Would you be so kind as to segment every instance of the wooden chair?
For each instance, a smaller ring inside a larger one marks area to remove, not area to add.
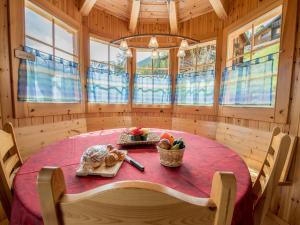
[[[254,205],[254,219],[255,225],[262,225],[264,219],[269,209],[272,196],[274,190],[278,182],[285,163],[288,151],[291,141],[290,137],[286,134],[280,132],[280,128],[276,127],[273,131],[271,140],[270,145],[263,164],[261,169],[253,186],[253,193],[255,194],[256,198]]]
[[[230,225],[232,218],[235,203],[236,191],[236,182],[235,177],[232,173],[220,172],[216,172],[213,178],[212,189],[210,198],[198,198],[187,195],[161,185],[142,181],[128,181],[118,182],[102,186],[89,191],[77,194],[65,194],[65,183],[63,174],[61,168],[54,168],[48,167],[43,169],[39,172],[38,181],[38,189],[43,219],[45,225],[77,225],[81,224],[90,225],[107,225],[112,224],[135,225],[146,225],[159,223],[163,225],[176,224],[185,224],[185,221],[189,221],[199,225]]]
[[[281,175],[279,181],[280,184],[286,184],[291,182],[288,179],[289,171],[291,166],[294,153],[296,148],[297,142],[297,137],[295,136],[289,135],[291,140],[290,147],[287,149],[284,150],[287,151],[287,155]],[[257,179],[258,175],[260,171],[256,169],[249,167],[248,167],[251,178],[252,183],[254,184]],[[272,139],[271,140],[272,142]]]
[[[10,218],[11,211],[12,197],[12,186],[14,177],[18,169],[22,164],[22,160],[18,149],[15,136],[13,127],[11,123],[4,124],[3,130],[0,130],[0,183],[1,187],[0,194],[0,199],[5,212],[8,218]]]

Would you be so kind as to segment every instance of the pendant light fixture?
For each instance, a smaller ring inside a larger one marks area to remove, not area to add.
[[[132,56],[132,52],[130,48],[129,47],[126,51],[126,56],[127,58],[131,58]]]
[[[157,49],[159,47],[157,39],[155,36],[152,36],[149,42],[148,47],[153,49]]]
[[[159,57],[159,53],[157,49],[154,49],[152,52],[152,56],[151,54],[152,59],[157,59]]]
[[[128,50],[128,46],[127,41],[123,39],[120,44],[119,49],[123,51],[124,51]]]
[[[180,46],[181,47],[179,48],[184,50],[188,48],[189,46],[188,41],[185,39],[184,38],[181,42]]]
[[[185,50],[184,50],[180,48],[178,51],[177,56],[178,58],[182,58],[186,56]]]

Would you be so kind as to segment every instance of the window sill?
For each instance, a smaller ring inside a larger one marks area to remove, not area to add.
[[[132,108],[137,108],[150,109],[148,108],[157,109],[171,109],[172,107],[171,103],[170,105],[166,105],[152,104],[132,104]]]
[[[91,103],[87,103],[87,111],[91,113],[102,112],[130,112],[131,110],[130,103],[124,104],[109,104]]]
[[[77,103],[38,103],[22,102],[18,102],[22,104],[18,104],[18,105],[22,105],[26,108],[28,109],[28,117],[39,116],[62,115],[67,114],[71,114],[84,113],[84,104],[83,102]]]
[[[184,105],[174,105],[174,109],[173,112],[176,113],[190,114],[203,115],[216,115],[214,106],[202,106]]]

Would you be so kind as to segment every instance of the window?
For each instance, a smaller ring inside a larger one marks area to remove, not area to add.
[[[77,41],[77,31],[51,15],[37,7],[28,1],[26,1],[25,14],[25,44],[24,51],[35,55],[35,61],[25,60],[21,60],[19,70],[18,97],[18,101],[35,102],[68,103],[81,102],[81,85],[78,64]]]
[[[277,82],[278,64],[280,45],[280,37],[281,19],[282,7],[280,6],[239,29],[229,34],[227,44],[226,68],[223,73],[221,87],[220,103],[224,105],[245,105],[254,106],[273,107],[275,103],[276,84]]]
[[[136,55],[136,72],[134,82],[134,104],[146,104],[163,105],[167,105],[171,104],[171,78],[169,74],[169,50],[159,50],[156,58],[152,58],[152,51],[137,50]]]
[[[63,59],[71,61],[78,62],[77,41],[77,32],[73,29],[59,20],[40,9],[28,1],[26,1],[25,14],[25,42],[26,46],[40,51],[46,53],[56,56]]]
[[[214,95],[215,64],[216,58],[216,41],[215,40],[200,44],[191,47],[185,51],[186,56],[180,59],[179,66],[179,73],[176,79],[176,92],[175,101],[177,105],[209,106],[213,105]]]
[[[127,60],[125,52],[121,51],[116,47],[100,41],[91,37],[90,42],[90,66],[88,74],[88,100],[90,103],[111,104],[124,104],[128,103],[129,85],[129,76],[127,72]]]

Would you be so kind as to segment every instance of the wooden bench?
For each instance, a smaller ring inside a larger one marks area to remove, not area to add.
[[[221,143],[230,148],[239,154],[243,158],[249,169],[251,176],[253,182],[255,180],[262,166],[268,150],[272,133],[270,132],[255,129],[247,128],[230,124],[222,123],[218,123],[216,133],[216,140]],[[288,183],[288,175],[290,168],[297,140],[296,137],[291,136],[291,144],[289,149],[287,149],[288,152],[286,161],[279,181],[281,183]]]

